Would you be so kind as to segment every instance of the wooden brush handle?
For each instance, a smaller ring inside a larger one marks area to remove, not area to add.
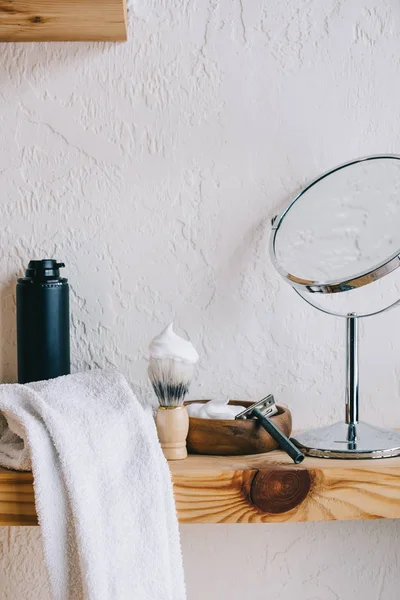
[[[165,457],[169,460],[178,460],[187,458],[186,440],[189,428],[189,417],[185,406],[167,408],[159,407],[156,418],[156,423],[158,435]]]

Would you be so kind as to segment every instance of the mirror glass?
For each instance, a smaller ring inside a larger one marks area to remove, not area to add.
[[[375,156],[353,162],[337,168],[319,178],[304,189],[274,224],[275,231],[272,241],[272,253],[276,266],[282,275],[292,283],[310,283],[327,284],[360,278],[356,288],[379,279],[385,272],[365,277],[400,253],[400,157],[390,156]],[[396,258],[389,271],[400,266]],[[318,291],[331,292],[330,288]]]

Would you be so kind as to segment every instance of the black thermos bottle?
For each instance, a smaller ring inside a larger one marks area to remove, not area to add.
[[[69,287],[67,279],[60,277],[59,269],[65,265],[51,259],[30,261],[24,278],[18,279],[16,291],[17,326],[18,382],[23,383],[49,379],[70,373],[69,299]]]

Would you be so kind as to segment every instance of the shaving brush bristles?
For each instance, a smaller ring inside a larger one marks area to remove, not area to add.
[[[165,457],[169,460],[178,460],[187,458],[186,440],[189,426],[189,420],[186,408],[183,404],[191,382],[195,365],[168,358],[158,359],[150,358],[148,372],[151,383],[160,405],[156,417],[156,424],[158,435]]]
[[[161,407],[168,408],[178,407],[182,406],[189,389],[192,380],[194,369],[194,365],[173,359],[156,359],[152,358],[149,362],[148,372],[150,380]]]

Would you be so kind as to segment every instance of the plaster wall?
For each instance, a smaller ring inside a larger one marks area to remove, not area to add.
[[[271,0],[169,0],[131,1],[127,44],[0,44],[0,380],[15,381],[14,285],[30,258],[49,256],[65,261],[72,288],[73,369],[114,366],[124,372],[142,399],[151,397],[146,376],[146,350],[149,339],[174,316],[180,331],[189,335],[203,357],[191,397],[225,396],[256,399],[270,391],[292,408],[296,428],[318,426],[343,417],[344,348],[343,323],[309,309],[277,276],[266,253],[270,217],[306,182],[328,168],[358,156],[382,152],[399,152],[400,5],[391,0]],[[234,526],[183,526],[182,535],[189,600],[289,599],[312,600],[398,600],[400,523],[375,522]],[[364,419],[400,428],[399,370],[400,360],[399,311],[365,322],[362,328],[361,365],[362,414]],[[0,529],[0,598],[6,600],[45,600],[49,599],[38,528]]]

